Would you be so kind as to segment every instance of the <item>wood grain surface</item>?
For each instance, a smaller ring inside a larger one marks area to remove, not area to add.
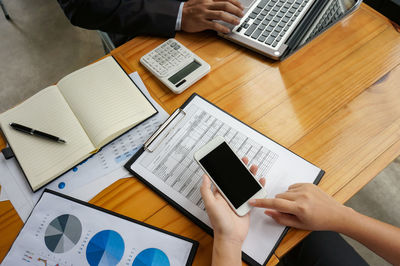
[[[144,68],[139,62],[140,57],[162,43],[166,39],[150,37],[138,37],[111,52],[128,73],[138,71],[152,96],[170,113],[182,104],[192,93],[196,92],[210,101],[327,172],[319,185],[342,204],[356,193],[395,158],[400,154],[400,34],[388,20],[364,4],[359,9],[283,62],[276,62],[218,37],[212,32],[193,34],[178,33],[176,39],[210,64],[211,72],[180,95],[173,94]],[[212,238],[201,229],[135,178],[126,178],[118,181],[92,199],[91,203],[199,241],[200,245],[193,265],[209,265],[211,261]],[[9,202],[1,202],[0,210],[0,261],[4,257],[23,224]],[[283,255],[306,236],[308,232],[291,229],[267,265],[275,265]],[[5,146],[4,141],[0,139],[0,146]]]

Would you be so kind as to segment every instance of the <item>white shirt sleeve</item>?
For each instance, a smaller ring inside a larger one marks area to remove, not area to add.
[[[181,29],[182,14],[183,6],[185,2],[181,2],[181,4],[180,4],[177,18],[176,23],[175,29],[176,31],[180,31]]]

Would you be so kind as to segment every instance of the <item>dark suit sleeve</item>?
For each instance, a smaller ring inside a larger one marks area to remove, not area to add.
[[[89,29],[101,30],[106,32],[133,36],[142,35],[153,35],[167,37],[171,37],[175,35],[175,28],[180,2],[176,0],[57,0],[64,11],[64,12],[73,25]]]

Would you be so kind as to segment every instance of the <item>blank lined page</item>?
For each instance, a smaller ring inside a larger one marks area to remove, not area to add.
[[[35,190],[72,167],[89,155],[89,153],[95,149],[93,145],[56,86],[52,86],[42,90],[24,102],[0,115],[0,125],[5,135],[33,189]],[[56,136],[67,141],[66,145],[20,132],[13,129],[8,125],[13,122],[18,123]]]
[[[76,71],[65,77],[58,84],[61,92],[92,141],[98,148],[102,146],[135,125],[157,112],[154,108],[111,56],[98,62]]]

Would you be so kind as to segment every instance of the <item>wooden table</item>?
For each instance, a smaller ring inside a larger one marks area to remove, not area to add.
[[[198,34],[179,34],[175,37],[211,65],[211,73],[180,95],[174,95],[139,64],[139,58],[165,40],[160,38],[139,37],[110,52],[128,72],[138,71],[152,95],[169,113],[180,106],[194,91],[327,172],[319,185],[341,203],[349,199],[400,154],[400,34],[388,20],[363,4],[360,9],[283,62],[275,62],[220,38],[210,32]],[[128,178],[116,182],[90,201],[95,204],[131,217],[199,241],[200,245],[195,260],[194,265],[209,265],[211,260],[212,238],[135,178]],[[23,224],[9,202],[0,202],[0,261],[4,257]],[[275,265],[280,257],[306,236],[307,232],[291,229],[267,265]],[[4,146],[4,142],[0,141],[0,147]]]

